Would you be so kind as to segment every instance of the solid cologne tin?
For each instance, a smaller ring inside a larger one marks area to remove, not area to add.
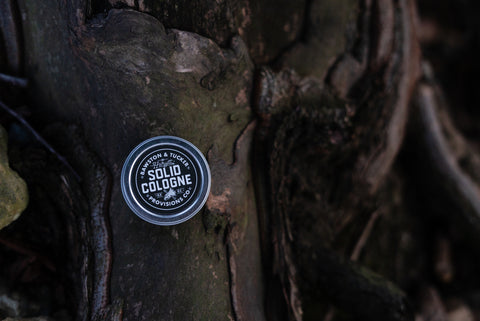
[[[133,149],[125,161],[121,175],[121,189],[127,204],[134,213],[145,221],[158,225],[173,225],[181,223],[189,219],[199,212],[205,203],[209,194],[211,183],[211,176],[208,164],[202,153],[191,143],[181,138],[173,136],[158,136],[146,140]]]

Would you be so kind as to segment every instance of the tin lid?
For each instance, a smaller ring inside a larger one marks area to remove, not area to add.
[[[211,182],[211,176],[208,164],[202,153],[191,143],[181,138],[173,136],[158,136],[144,141],[134,148],[125,161],[121,175],[121,189],[127,204],[134,213],[145,221],[158,225],[173,225],[181,223],[189,219],[199,212],[205,203],[209,194]]]

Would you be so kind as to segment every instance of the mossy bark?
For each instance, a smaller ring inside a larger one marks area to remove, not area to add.
[[[233,308],[231,297],[231,281],[243,286],[242,272],[261,278],[259,244],[249,240],[257,234],[255,209],[249,175],[249,158],[235,159],[234,152],[247,156],[251,135],[246,135],[246,143],[235,145],[242,132],[253,130],[248,125],[252,118],[249,98],[252,88],[253,65],[243,42],[238,36],[231,39],[229,48],[222,49],[211,40],[189,32],[165,28],[161,22],[152,16],[132,10],[111,10],[106,17],[97,17],[86,22],[82,4],[71,2],[59,4],[55,1],[22,1],[20,5],[26,46],[26,71],[32,82],[32,104],[38,113],[50,118],[79,124],[83,129],[88,146],[101,158],[113,177],[110,217],[113,234],[113,267],[111,283],[112,298],[124,299],[124,320],[226,320],[244,312]],[[191,141],[205,154],[226,165],[210,165],[214,182],[211,199],[204,213],[181,225],[173,227],[158,227],[142,221],[132,214],[122,199],[119,182],[121,165],[131,149],[144,139],[161,134],[176,135]],[[230,275],[231,258],[241,253],[243,238],[248,240],[248,250],[238,264],[253,267],[247,270],[238,267],[235,275]],[[260,281],[246,293],[241,293],[237,300],[262,302],[262,290]],[[235,249],[227,249],[224,238],[233,225],[244,234],[228,244],[235,244]],[[247,313],[257,320],[263,319],[260,308]],[[223,171],[224,166],[238,168],[242,176],[234,176],[237,172]],[[205,221],[214,220],[213,226],[203,223],[202,215]]]
[[[85,143],[78,143],[71,131],[44,130],[52,142],[82,176],[84,182],[67,185],[72,173],[53,175],[58,186],[45,194],[59,193],[67,201],[81,194],[81,204],[62,204],[86,215],[77,221],[86,227],[96,211],[106,214],[112,228],[105,235],[108,253],[95,251],[94,243],[103,233],[77,231],[73,240],[87,249],[80,260],[93,256],[95,271],[74,270],[80,275],[75,284],[92,283],[105,288],[78,291],[78,319],[98,319],[108,314],[115,321],[123,299],[124,320],[306,320],[324,317],[330,302],[343,310],[344,319],[392,320],[411,321],[414,315],[405,293],[384,276],[406,288],[419,279],[424,262],[409,266],[409,257],[420,258],[419,246],[399,242],[403,237],[419,239],[419,223],[409,215],[400,169],[393,167],[403,141],[409,102],[420,74],[420,54],[415,30],[416,18],[414,0],[384,1],[323,0],[305,1],[147,1],[18,0],[25,46],[25,73],[30,81],[29,96],[34,119],[40,126],[55,121],[77,125]],[[129,210],[120,192],[120,171],[127,155],[139,142],[156,135],[176,135],[191,141],[206,155],[212,171],[212,189],[203,212],[179,226],[159,227],[143,222]],[[369,250],[359,259],[356,243],[370,220],[381,212],[380,222],[373,231]],[[385,277],[352,263],[357,260]],[[82,303],[92,307],[88,314],[81,314]],[[91,273],[107,273],[101,277],[91,277]],[[95,294],[105,299],[96,303]]]
[[[27,207],[28,201],[28,190],[25,181],[13,170],[10,167],[7,154],[7,134],[4,128],[0,125],[0,229],[4,228],[18,218],[22,212]]]

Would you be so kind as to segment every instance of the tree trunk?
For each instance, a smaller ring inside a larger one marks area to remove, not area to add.
[[[417,284],[428,279],[427,249],[433,237],[425,237],[429,221],[415,216],[419,208],[411,191],[415,171],[407,160],[395,165],[411,117],[411,133],[419,140],[409,139],[404,153],[422,165],[429,156],[432,170],[425,178],[440,177],[437,190],[462,217],[453,224],[475,241],[480,229],[478,200],[479,164],[476,152],[468,153],[467,169],[459,165],[465,158],[468,143],[439,107],[441,87],[433,85],[433,77],[421,63],[416,6],[413,0],[385,1],[324,0],[304,1],[150,1],[20,0],[10,2],[11,12],[4,11],[2,22],[16,17],[16,27],[4,22],[2,30],[12,30],[5,39],[4,72],[24,76],[29,82],[26,98],[7,92],[13,104],[27,103],[32,114],[29,119],[60,155],[50,153],[30,140],[21,144],[11,128],[11,161],[29,187],[31,203],[21,219],[2,232],[9,238],[22,228],[33,236],[41,225],[56,231],[38,238],[48,240],[58,286],[49,305],[52,317],[63,308],[76,319],[95,320],[414,320],[414,315],[426,317],[416,302]],[[190,141],[206,155],[212,173],[212,189],[204,209],[189,221],[172,227],[159,227],[140,220],[130,211],[121,194],[120,173],[127,155],[139,142],[157,135],[175,135]],[[1,124],[14,128],[11,118]],[[414,109],[408,112],[412,96]]]

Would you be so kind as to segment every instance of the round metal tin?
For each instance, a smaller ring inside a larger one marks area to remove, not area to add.
[[[189,219],[199,212],[205,203],[209,194],[211,183],[211,176],[208,164],[204,156],[193,144],[181,138],[173,136],[158,136],[145,141],[134,148],[125,161],[121,175],[121,189],[127,204],[134,213],[145,221],[158,225],[173,225],[181,223]]]

